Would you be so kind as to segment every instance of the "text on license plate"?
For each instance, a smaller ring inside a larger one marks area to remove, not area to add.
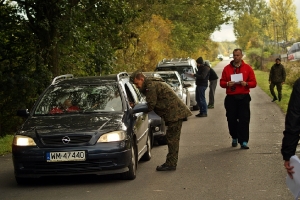
[[[47,162],[54,162],[71,161],[82,161],[86,160],[85,151],[72,151],[68,152],[47,152],[46,154],[46,158]]]

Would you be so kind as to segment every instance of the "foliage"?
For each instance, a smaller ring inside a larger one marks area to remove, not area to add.
[[[292,38],[296,36],[297,28],[298,27],[296,15],[295,16],[296,11],[296,7],[293,3],[293,0],[270,0],[270,5],[272,18],[275,28],[276,34],[276,38],[272,37],[277,41],[290,41],[291,39]]]
[[[8,136],[0,137],[0,155],[3,155],[7,153],[11,153],[12,151],[11,147],[13,139],[13,136],[11,135],[6,135]]]
[[[237,39],[237,41],[236,41],[240,47],[244,50],[246,50],[254,47],[255,48],[260,46],[259,39],[259,34],[258,30],[260,29],[260,21],[255,17],[247,13],[244,13],[244,14],[239,20],[234,23],[234,32]]]

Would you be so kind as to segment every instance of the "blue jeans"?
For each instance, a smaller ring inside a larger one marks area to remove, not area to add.
[[[196,86],[196,100],[200,110],[201,115],[202,114],[207,114],[207,104],[205,96],[205,90],[208,88],[204,86]]]

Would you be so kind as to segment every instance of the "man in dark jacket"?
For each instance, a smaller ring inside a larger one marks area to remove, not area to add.
[[[209,97],[208,108],[214,108],[214,100],[215,92],[218,80],[218,77],[216,73],[213,68],[210,67],[209,76]],[[209,66],[208,63],[204,62],[207,66]]]
[[[300,78],[298,78],[294,84],[292,92],[290,98],[287,110],[287,112],[285,120],[285,129],[283,132],[284,138],[283,136],[281,152],[283,157],[285,167],[289,176],[292,178],[292,174],[294,173],[293,168],[293,166],[290,166],[290,159],[294,154],[295,156],[296,149],[299,141],[300,129]]]
[[[199,70],[195,73],[197,74],[193,74],[196,79],[196,99],[198,106],[200,110],[200,113],[195,116],[197,117],[207,117],[207,104],[205,96],[205,92],[208,86],[208,82],[209,76],[210,67],[204,64],[203,59],[204,58],[200,57],[196,60],[198,69]]]
[[[282,97],[282,84],[284,84],[286,78],[286,74],[284,66],[281,63],[281,62],[280,58],[276,58],[275,62],[276,62],[271,68],[269,75],[269,82],[270,86],[269,86],[271,94],[272,94],[273,98],[272,102],[276,101],[277,100],[281,101]],[[278,99],[275,93],[274,89],[275,85],[278,92]]]
[[[165,171],[176,170],[177,162],[178,161],[179,143],[183,119],[188,117],[192,115],[190,109],[186,106],[169,85],[160,78],[153,78],[147,77],[140,71],[136,71],[130,76],[130,80],[146,97],[149,112],[153,110],[155,113],[164,119],[166,126],[168,126],[166,136],[168,147],[168,153],[166,158],[166,162],[160,166],[157,166],[156,171]]]

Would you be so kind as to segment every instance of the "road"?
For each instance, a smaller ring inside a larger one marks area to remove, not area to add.
[[[238,147],[231,147],[231,140],[228,131],[223,102],[226,91],[217,85],[215,109],[209,109],[208,118],[198,118],[192,115],[183,125],[180,144],[179,160],[176,172],[159,172],[155,171],[156,166],[164,163],[167,152],[167,146],[157,146],[152,149],[152,159],[148,162],[139,162],[137,177],[134,181],[119,180],[117,176],[83,176],[51,178],[43,179],[37,183],[26,186],[18,186],[14,179],[11,154],[0,157],[0,200],[27,200],[31,199],[56,200],[106,199],[111,200],[123,199],[144,200],[175,200],[179,199],[192,200],[239,200],[243,199],[260,200],[270,199],[275,200],[294,199],[291,193],[287,188],[285,182],[286,175],[280,151],[285,115],[277,105],[271,102],[271,98],[258,87],[251,90],[251,114],[249,150],[242,150]],[[223,60],[214,67],[215,71],[220,75],[223,68],[230,60]],[[198,111],[192,111],[195,116]]]

